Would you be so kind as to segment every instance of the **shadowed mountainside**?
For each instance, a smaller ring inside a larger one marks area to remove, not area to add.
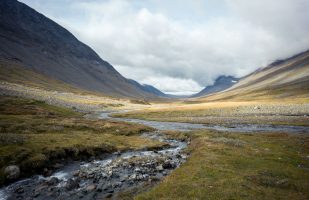
[[[141,84],[134,80],[130,79],[128,79],[129,82],[142,90],[149,93],[154,94],[157,96],[162,97],[170,97],[170,96],[162,92],[156,88],[150,85],[145,84]]]
[[[119,73],[107,62],[103,60],[89,47],[78,40],[68,31],[56,23],[26,5],[15,0],[1,0],[0,9],[0,61],[4,64],[9,63],[23,67],[44,75],[52,79],[64,82],[78,88],[91,91],[98,92],[111,96],[138,98],[156,98],[157,95],[148,90],[143,90],[130,82]]]
[[[220,76],[215,80],[214,84],[206,87],[201,91],[198,93],[191,96],[192,97],[197,97],[204,96],[218,92],[222,91],[231,87],[236,83],[237,83],[239,79],[232,76],[226,76],[222,75],[224,76]]]

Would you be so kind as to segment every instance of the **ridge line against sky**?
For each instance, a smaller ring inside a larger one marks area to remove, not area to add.
[[[175,94],[192,94],[200,91],[207,85],[212,84],[219,75],[230,75],[241,77],[277,59],[283,59],[305,50],[309,49],[309,0],[197,0],[193,1],[179,0],[87,0],[20,0],[60,24],[70,31],[80,40],[91,47],[105,60],[111,63],[125,77],[134,79],[141,83],[152,85],[166,93]]]

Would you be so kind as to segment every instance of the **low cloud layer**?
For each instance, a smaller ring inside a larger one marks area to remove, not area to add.
[[[96,50],[101,57],[109,62],[126,77],[134,79],[142,83],[150,84],[166,92],[176,94],[188,94],[197,92],[205,86],[213,83],[214,79],[220,75],[232,75],[240,77],[277,59],[285,58],[309,48],[309,0],[303,0],[207,0],[185,1],[173,0],[169,1],[157,0],[89,0],[45,0],[43,5],[41,0],[23,0],[23,1],[67,28],[71,31],[82,41]]]

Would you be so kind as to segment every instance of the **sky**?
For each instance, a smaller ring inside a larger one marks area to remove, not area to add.
[[[283,59],[309,49],[309,0],[303,0],[169,0],[20,0],[63,26],[71,32],[81,41],[93,48],[102,58],[110,63],[125,77],[134,79],[143,84],[150,84],[167,93],[174,94],[189,95],[202,90],[205,86],[213,84],[214,80],[221,75],[231,75],[237,77],[241,77],[278,59]]]

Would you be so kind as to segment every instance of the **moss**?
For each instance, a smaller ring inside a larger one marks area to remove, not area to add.
[[[29,173],[30,172],[35,172],[40,169],[41,169],[46,166],[47,166],[48,162],[47,163],[48,159],[44,154],[41,153],[37,153],[39,154],[35,154],[30,157],[22,162],[21,162],[20,166],[22,171],[25,172]]]

